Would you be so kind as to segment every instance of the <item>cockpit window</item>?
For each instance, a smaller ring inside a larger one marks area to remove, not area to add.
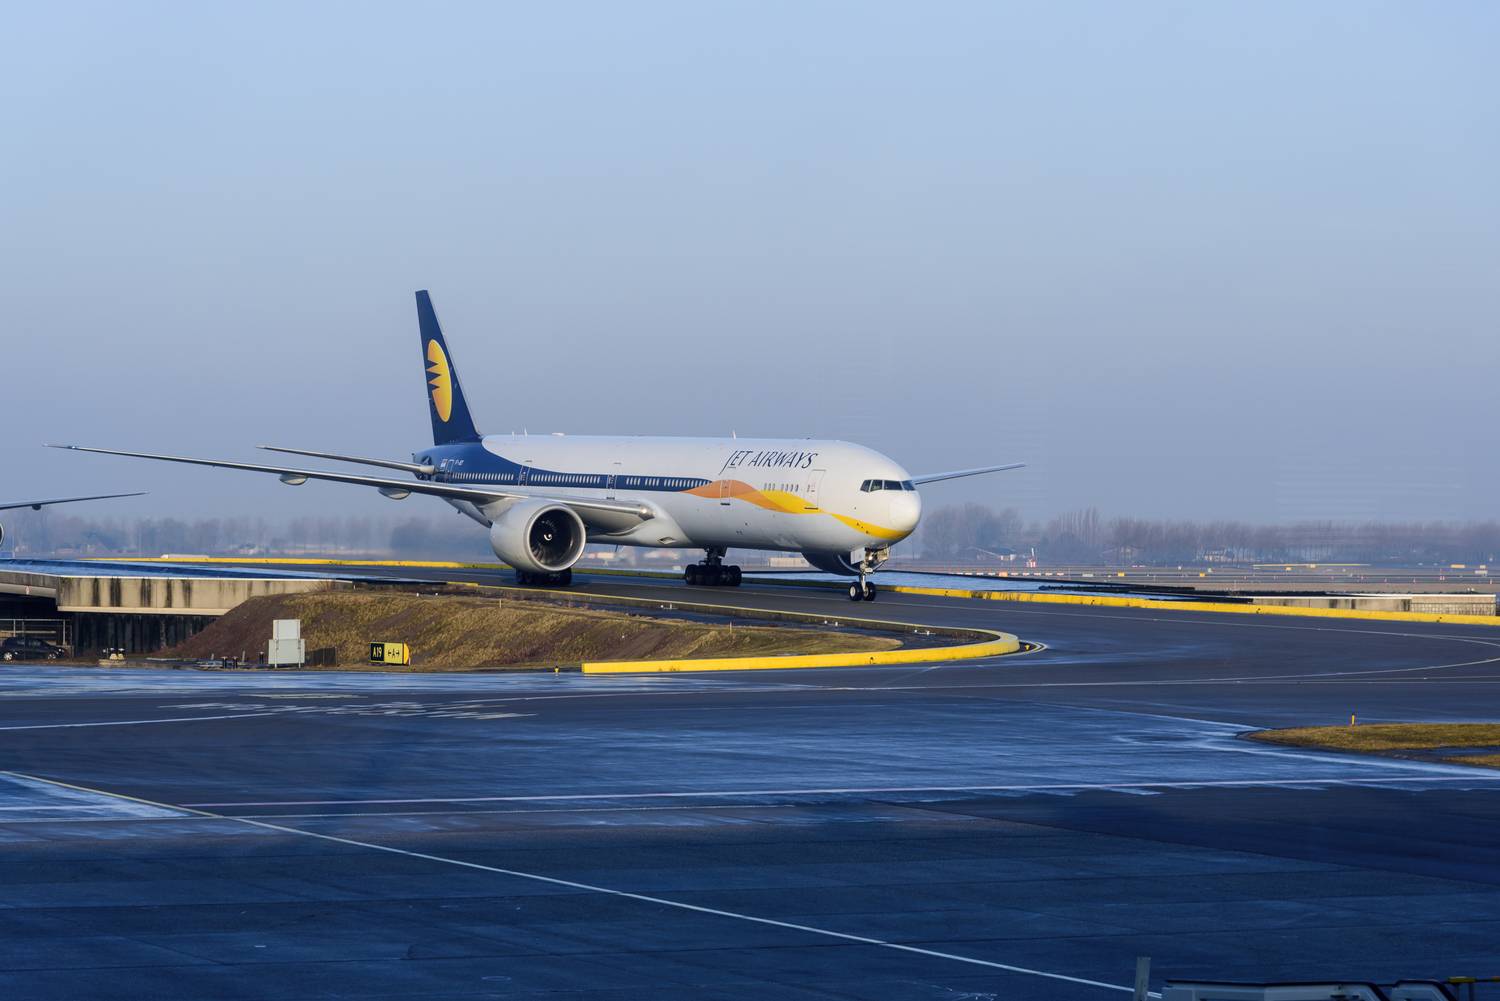
[[[862,492],[895,491],[911,491],[915,489],[914,485],[909,481],[884,480],[872,479],[863,482],[860,488]]]

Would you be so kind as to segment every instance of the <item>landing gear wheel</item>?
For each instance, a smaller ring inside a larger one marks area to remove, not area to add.
[[[873,583],[865,582],[863,585],[863,590],[862,599],[870,603],[876,599],[877,589]]]
[[[683,579],[691,586],[717,587],[721,586],[738,587],[742,579],[741,567],[714,563],[699,563],[686,566]]]
[[[849,585],[848,592],[849,600],[856,602],[864,600],[864,594],[862,586],[859,582],[854,582]]]
[[[523,587],[536,586],[570,586],[572,582],[572,570],[570,569],[554,572],[535,572],[523,570],[517,570],[515,576],[516,584]]]

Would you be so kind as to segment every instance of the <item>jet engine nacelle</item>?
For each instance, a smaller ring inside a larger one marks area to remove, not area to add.
[[[583,554],[586,541],[586,529],[578,515],[567,506],[543,500],[517,502],[493,519],[490,531],[491,547],[498,558],[515,569],[537,573],[557,573],[571,568]]]
[[[859,576],[858,562],[850,560],[851,554],[847,552],[803,552],[803,556],[813,567],[828,573],[847,576]]]
[[[3,525],[0,525],[0,544],[3,544],[4,534],[4,530]]]

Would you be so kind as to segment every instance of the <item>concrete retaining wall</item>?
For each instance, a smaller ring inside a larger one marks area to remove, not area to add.
[[[1471,615],[1492,616],[1496,614],[1496,594],[1352,594],[1332,596],[1286,596],[1256,597],[1251,600],[1255,605],[1309,608],[1348,609],[1366,611],[1403,612],[1443,615]]]
[[[205,616],[222,615],[246,600],[259,596],[314,592],[353,587],[349,582],[311,579],[162,577],[55,577],[58,610],[64,612],[99,612],[173,614]]]

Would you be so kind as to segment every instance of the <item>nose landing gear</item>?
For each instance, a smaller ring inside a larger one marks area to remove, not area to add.
[[[879,568],[889,557],[889,547],[877,549],[866,548],[860,563],[855,567],[859,578],[857,582],[851,583],[848,589],[848,596],[851,601],[874,601],[878,592],[876,586],[867,580],[867,576]]]
[[[684,572],[685,582],[691,586],[720,586],[739,587],[742,580],[742,571],[738,565],[726,565],[721,562],[727,550],[723,547],[711,547],[706,550],[706,556],[704,562],[689,565]]]

